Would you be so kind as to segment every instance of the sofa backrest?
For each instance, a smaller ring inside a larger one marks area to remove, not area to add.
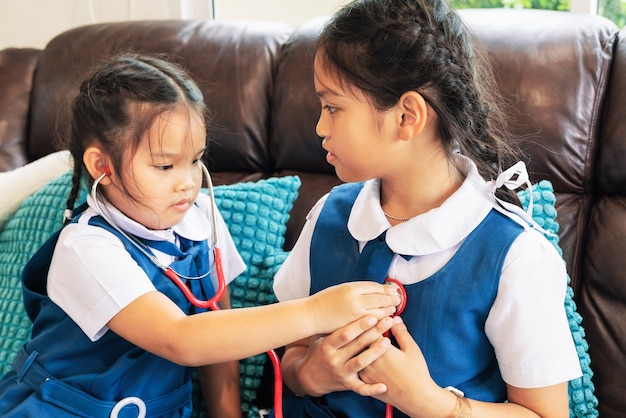
[[[268,153],[268,126],[271,115],[271,105],[276,64],[281,46],[293,29],[287,25],[258,23],[236,24],[197,20],[193,21],[172,20],[153,22],[130,22],[80,27],[64,33],[53,39],[41,53],[31,100],[31,111],[37,118],[31,118],[29,151],[34,158],[54,150],[50,141],[51,127],[55,127],[62,136],[65,132],[70,99],[77,93],[79,83],[87,71],[110,56],[122,52],[141,52],[151,54],[166,54],[168,58],[183,65],[203,90],[208,107],[214,111],[213,129],[215,140],[210,146],[210,170],[217,172],[267,172],[271,170],[271,162]]]
[[[598,140],[600,145],[597,150],[590,196],[590,209],[586,224],[581,225],[586,235],[582,251],[580,276],[576,294],[578,306],[586,332],[600,407],[600,417],[619,417],[624,415],[626,400],[623,384],[626,373],[626,29],[619,32],[619,41],[615,48],[609,80],[609,89],[606,100]]]
[[[30,100],[34,72],[38,62],[40,51],[33,49],[24,49],[11,48],[0,51],[0,172],[19,167],[30,161],[27,155],[27,135]]]

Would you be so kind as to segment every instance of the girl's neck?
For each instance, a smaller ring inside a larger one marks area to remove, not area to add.
[[[389,221],[393,225],[400,223],[429,211],[442,205],[463,183],[464,175],[460,173],[452,161],[446,159],[446,161],[438,164],[435,162],[426,169],[416,173],[404,173],[396,179],[381,179],[381,206]]]

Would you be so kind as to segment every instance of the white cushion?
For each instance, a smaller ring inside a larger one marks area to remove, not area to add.
[[[32,194],[48,182],[65,172],[73,168],[72,158],[68,150],[55,152],[19,168],[6,172],[0,173],[0,230],[2,230],[6,222],[19,207],[23,200]]]

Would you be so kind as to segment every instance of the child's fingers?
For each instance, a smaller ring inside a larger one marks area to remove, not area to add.
[[[348,344],[361,337],[366,332],[376,326],[378,322],[376,316],[368,315],[357,320],[337,330],[325,337],[328,344],[337,349],[344,347]]]
[[[370,281],[361,281],[357,282],[352,282],[354,285],[359,286],[359,291],[364,294],[372,294],[395,295],[400,295],[399,291],[398,286],[390,286],[388,285]]]
[[[356,285],[361,296],[360,298],[363,302],[366,309],[371,310],[371,314],[375,315],[379,320],[385,316],[389,316],[396,312],[396,308],[402,303],[402,298],[396,286],[392,286],[371,282],[355,282],[351,284]]]
[[[391,345],[391,343],[389,339],[377,333],[376,336],[377,338],[365,346],[353,357],[346,363],[346,369],[352,373],[358,373],[382,356],[388,350]]]
[[[409,348],[416,345],[416,344],[413,338],[410,334],[406,326],[400,317],[398,316],[393,318],[394,325],[391,327],[391,331],[400,349],[405,352]]]
[[[353,385],[349,389],[353,391],[362,396],[377,396],[382,394],[387,391],[387,387],[384,383],[367,384],[360,380],[355,380]]]
[[[379,319],[393,315],[401,301],[399,294],[392,287],[373,282],[351,282],[330,287],[314,295],[312,300],[314,307],[320,314],[320,318],[325,317],[325,321],[317,331],[329,333],[364,316],[373,316]],[[333,312],[335,315],[329,316],[329,312]]]

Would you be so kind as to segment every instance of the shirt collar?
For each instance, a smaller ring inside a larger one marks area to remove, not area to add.
[[[392,251],[399,254],[416,256],[430,254],[454,247],[462,241],[484,218],[495,205],[493,182],[487,182],[479,175],[475,165],[469,158],[457,155],[454,158],[454,164],[465,179],[459,189],[452,194],[441,206],[433,209],[410,220],[391,227],[382,210],[380,203],[380,180],[371,180],[366,182],[354,205],[348,221],[348,229],[354,238],[360,241],[370,241],[387,229],[386,240]]]
[[[180,223],[170,228],[162,230],[152,230],[147,228],[141,224],[128,217],[112,205],[105,199],[99,199],[100,203],[99,206],[104,211],[106,216],[125,232],[144,239],[159,241],[169,241],[174,242],[176,235],[195,241],[202,241],[210,238],[212,226],[210,220],[195,203],[187,212]],[[88,195],[87,200],[89,207],[99,214],[94,204],[92,197]]]

